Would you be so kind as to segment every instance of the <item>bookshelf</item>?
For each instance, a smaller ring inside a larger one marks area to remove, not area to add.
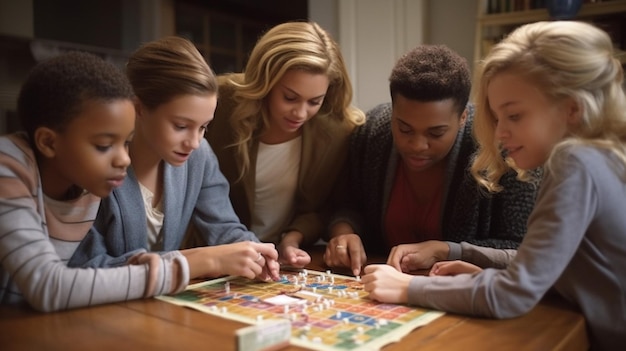
[[[525,0],[479,0],[474,48],[474,63],[477,67],[479,62],[496,42],[508,33],[523,24],[539,21],[551,20],[545,5],[545,1]],[[626,0],[599,0],[591,1],[587,0],[582,6],[575,19],[576,20],[587,21],[595,24],[607,31],[612,37],[616,51],[616,56],[626,66]]]

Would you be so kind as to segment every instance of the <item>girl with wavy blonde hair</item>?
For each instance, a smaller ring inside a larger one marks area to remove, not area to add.
[[[352,129],[364,122],[364,113],[351,105],[353,90],[339,46],[324,29],[314,22],[288,22],[273,27],[260,37],[252,51],[244,72],[227,74],[219,77],[220,98],[214,122],[208,127],[207,138],[218,155],[221,169],[231,184],[231,199],[239,217],[261,240],[279,244],[282,261],[302,267],[311,259],[299,246],[303,244],[313,244],[319,237],[324,227],[322,213],[343,164],[347,158],[347,145]]]

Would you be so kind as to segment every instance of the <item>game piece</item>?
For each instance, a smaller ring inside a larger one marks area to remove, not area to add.
[[[280,280],[267,282],[238,277],[226,277],[190,285],[185,291],[175,295],[163,295],[155,298],[179,305],[187,306],[212,315],[255,325],[264,324],[269,321],[282,320],[291,323],[291,343],[306,349],[332,351],[381,349],[386,345],[399,339],[416,328],[426,324],[444,314],[443,313],[410,306],[379,303],[370,299],[356,278],[309,270],[300,272],[283,271],[279,273]],[[229,285],[230,294],[224,294],[227,281]],[[293,281],[298,281],[300,286],[294,289]],[[318,343],[311,341],[317,337],[321,341]],[[317,277],[326,276],[325,280]]]
[[[356,276],[356,281],[359,282],[361,281],[361,276],[359,275]]]
[[[231,293],[230,292],[230,282],[226,282],[224,285],[226,295],[227,294]]]

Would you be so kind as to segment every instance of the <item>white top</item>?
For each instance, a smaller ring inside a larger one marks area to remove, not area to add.
[[[162,200],[158,203],[156,207],[152,206],[154,195],[151,191],[140,183],[139,184],[144,203],[144,207],[146,212],[148,246],[151,251],[161,251],[163,246],[162,241],[161,229],[163,224],[164,215],[162,209]]]
[[[284,143],[271,145],[262,143],[259,144],[256,167],[254,208],[250,230],[255,233],[260,240],[266,242],[279,242],[282,230],[292,218],[295,194],[300,164],[302,137],[300,136]]]

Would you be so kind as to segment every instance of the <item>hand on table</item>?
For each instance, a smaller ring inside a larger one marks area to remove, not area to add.
[[[311,262],[311,258],[309,254],[305,251],[296,246],[289,245],[285,245],[281,244],[279,247],[279,263],[288,265],[299,268],[303,268]]]
[[[430,269],[436,262],[448,259],[449,249],[448,244],[442,241],[432,240],[413,244],[404,244],[393,247],[387,260],[387,264],[402,272],[406,273],[423,269]]]
[[[332,238],[327,245],[324,255],[324,263],[330,267],[350,267],[354,276],[359,276],[361,272],[361,267],[366,263],[367,259],[361,239],[357,234],[341,234]]]
[[[257,278],[263,280],[271,279],[278,280],[279,274],[278,253],[272,243],[259,243],[247,241],[230,244],[203,247],[199,247],[181,251],[181,252],[187,259],[189,266],[191,278],[226,275],[242,276],[251,279]]]
[[[482,271],[482,268],[467,262],[459,260],[452,261],[443,261],[435,263],[429,273],[430,276],[452,276],[465,273],[473,274]]]
[[[367,265],[364,269],[365,275],[360,279],[364,286],[364,290],[368,292],[371,299],[385,303],[408,303],[408,289],[410,281],[414,276],[399,271],[388,265],[382,264]]]

